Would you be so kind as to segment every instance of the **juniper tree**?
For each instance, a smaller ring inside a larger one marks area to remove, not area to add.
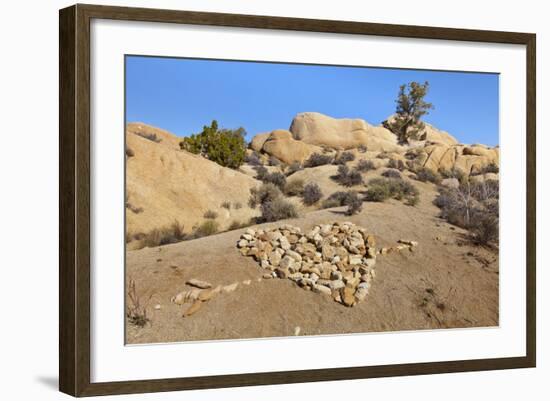
[[[242,127],[234,130],[226,129],[219,129],[217,121],[213,120],[210,126],[204,126],[202,132],[183,139],[180,143],[181,149],[186,150],[192,153],[199,154],[223,166],[236,169],[242,165],[244,161],[246,152],[246,144],[244,139],[246,132]]]
[[[429,88],[429,84],[427,81],[423,84],[413,82],[401,85],[399,91],[396,101],[396,113],[393,119],[383,123],[387,128],[397,135],[400,143],[406,143],[409,138],[417,138],[419,133],[423,130],[425,126],[421,119],[425,115],[429,113],[429,110],[434,108],[432,104],[424,100]]]

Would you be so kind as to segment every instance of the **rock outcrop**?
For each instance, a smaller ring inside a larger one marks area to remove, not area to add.
[[[263,145],[262,150],[267,153],[288,164],[295,162],[303,162],[313,153],[322,151],[322,149],[316,146],[295,140],[290,132],[286,130],[274,130],[267,138]]]
[[[304,112],[295,116],[290,127],[290,131],[294,139],[310,144],[339,150],[356,148],[360,146],[366,146],[369,150],[376,151],[399,151],[403,149],[397,143],[395,135],[385,128],[380,126],[376,127],[370,125],[361,119],[336,119],[319,113],[311,112]]]
[[[186,232],[190,232],[194,226],[204,222],[204,213],[210,209],[219,214],[217,219],[221,229],[230,224],[232,220],[247,221],[258,212],[248,207],[249,189],[259,185],[257,180],[240,172],[221,166],[200,156],[179,149],[179,138],[169,132],[140,123],[128,124],[126,135],[127,156],[126,161],[126,222],[128,235],[132,236],[169,226],[176,221],[183,225]],[[231,205],[230,210],[221,206],[225,201]]]
[[[417,166],[424,167],[435,171],[442,170],[460,169],[467,174],[478,174],[486,165],[499,163],[499,147],[492,148],[482,145],[462,145],[450,134],[426,123],[416,139],[410,139],[408,143],[403,145],[397,144],[397,136],[383,126],[372,126],[360,119],[336,119],[319,113],[308,112],[296,114],[291,124],[290,131],[280,130],[256,135],[252,140],[250,147],[257,152],[274,156],[286,163],[305,161],[313,152],[350,150],[365,147],[369,153],[361,158],[372,158],[373,153],[385,159],[391,159],[405,162],[410,159]],[[392,115],[384,123],[392,120]]]
[[[463,145],[454,145],[450,146],[442,144],[428,145],[422,148],[417,148],[409,154],[414,155],[414,160],[417,165],[428,168],[434,171],[457,169],[462,171],[467,174],[478,174],[487,166],[491,164],[499,165],[500,155],[499,148],[490,148],[480,145],[467,146]]]

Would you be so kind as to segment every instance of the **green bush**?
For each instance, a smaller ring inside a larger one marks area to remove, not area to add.
[[[306,205],[312,205],[319,201],[322,197],[322,192],[320,186],[315,183],[308,183],[303,189],[302,200],[303,198],[303,203]]]
[[[192,153],[199,154],[225,167],[236,169],[242,165],[246,154],[245,131],[242,127],[235,130],[223,129],[218,129],[217,121],[213,120],[211,126],[204,126],[201,133],[192,135],[183,139],[180,143],[181,148]]]
[[[226,201],[221,204],[221,207],[226,209],[229,210],[230,210],[231,206],[231,202],[227,201]]]

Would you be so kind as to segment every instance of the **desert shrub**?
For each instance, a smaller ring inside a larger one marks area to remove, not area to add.
[[[303,169],[302,165],[298,162],[294,162],[290,164],[285,172],[285,173],[287,177],[293,174],[298,171],[302,170]]]
[[[293,181],[287,182],[284,188],[284,191],[285,195],[290,196],[297,196],[301,195],[304,191],[304,180],[302,179],[294,179]]]
[[[150,319],[147,315],[147,304],[150,300],[152,298],[152,294],[144,301],[141,296],[137,293],[135,281],[130,278],[128,286],[127,297],[128,300],[127,305],[126,316],[131,324],[140,327],[144,327],[148,323],[150,323]]]
[[[204,213],[203,217],[207,219],[216,219],[218,217],[218,213],[212,210],[208,210]]]
[[[386,169],[381,175],[387,178],[402,179],[401,175],[399,171],[395,169]]]
[[[302,193],[303,203],[306,205],[312,205],[319,201],[322,197],[322,192],[320,186],[315,183],[308,183],[303,189],[303,195]]]
[[[423,167],[421,168],[420,168],[415,171],[416,175],[416,179],[422,182],[430,182],[435,184],[439,184],[441,181],[441,176],[436,172],[428,168]]]
[[[376,169],[374,163],[370,160],[359,160],[356,167],[355,167],[357,171],[361,172],[365,172],[369,171],[374,170]]]
[[[491,162],[491,163],[485,166],[482,170],[482,174],[491,173],[499,174],[499,167],[497,163]]]
[[[361,145],[357,148],[358,152],[362,153],[366,153],[368,149],[367,148],[365,145]]]
[[[263,177],[262,182],[267,183],[271,183],[275,185],[282,190],[285,188],[286,182],[286,176],[283,174],[279,172],[272,172],[274,173],[269,173]]]
[[[322,202],[322,208],[329,208],[349,205],[358,194],[354,191],[339,191],[332,194],[326,199]]]
[[[283,197],[281,191],[278,187],[271,183],[263,183],[260,187],[256,188],[251,188],[250,192],[251,194],[249,201],[250,208],[253,208],[264,203],[273,201],[278,198]]]
[[[136,135],[149,140],[153,142],[158,143],[162,141],[162,139],[158,137],[155,133],[137,132],[136,131]]]
[[[187,239],[187,236],[184,232],[184,226],[177,221],[175,221],[169,226],[158,229],[154,229],[147,233],[142,236],[141,240],[143,246],[150,247],[154,247],[179,242]]]
[[[471,230],[473,238],[472,238],[475,243],[481,245],[487,245],[493,242],[498,241],[499,233],[499,220],[496,216],[492,215],[488,215],[476,221]]]
[[[199,154],[225,167],[236,169],[243,164],[246,154],[245,131],[242,127],[234,130],[224,129],[219,129],[216,120],[213,120],[210,126],[204,126],[202,132],[184,138],[180,143],[180,148],[192,153]]]
[[[270,166],[277,166],[281,165],[281,161],[277,158],[271,155],[269,158],[268,162]]]
[[[355,156],[353,153],[349,152],[343,152],[332,162],[335,164],[345,164],[348,162],[355,160]]]
[[[388,162],[387,167],[389,168],[396,169],[400,171],[403,171],[406,167],[405,163],[401,160],[391,159]]]
[[[441,209],[441,217],[445,219],[450,223],[469,230],[472,235],[473,242],[477,244],[486,244],[498,240],[499,208],[499,185],[498,181],[492,180],[473,184],[467,181],[462,182],[458,188],[439,188],[439,194],[434,201],[435,205]]]
[[[262,165],[254,167],[254,169],[256,172],[255,178],[261,181],[263,181],[263,180],[269,173],[268,169]]]
[[[377,178],[369,181],[367,190],[365,196],[366,201],[382,202],[391,198],[398,200],[405,200],[407,204],[413,206],[418,203],[419,193],[418,189],[410,183],[401,179],[389,178]]]
[[[454,167],[450,169],[440,169],[439,172],[440,176],[445,179],[450,178],[456,178],[459,182],[463,182],[466,178],[466,174],[460,169]]]
[[[293,204],[281,198],[277,198],[268,202],[262,203],[260,207],[261,211],[261,216],[258,218],[259,222],[269,222],[281,220],[283,219],[294,218],[298,216],[297,212]]]
[[[136,156],[135,155],[134,151],[130,148],[126,147],[125,153],[128,158],[132,157]]]
[[[218,232],[219,228],[219,223],[214,220],[210,219],[205,221],[200,225],[193,230],[192,238],[199,238],[207,236],[212,235]]]
[[[338,168],[337,174],[331,177],[335,181],[344,186],[350,187],[352,186],[362,184],[363,180],[360,172],[356,169],[350,170],[348,166],[344,164],[340,164]]]
[[[242,207],[242,203],[240,202],[235,202],[233,205],[234,209],[241,209]]]
[[[230,231],[242,228],[247,226],[249,224],[245,222],[241,222],[237,220],[233,220],[229,226],[228,229],[228,231]]]
[[[230,210],[231,206],[231,202],[226,201],[221,204],[221,207],[226,209],[229,210]]]
[[[362,208],[362,201],[356,192],[350,192],[346,200],[346,203],[348,207],[346,211],[346,214],[351,216],[360,212],[361,212]]]
[[[261,160],[257,152],[253,152],[245,156],[245,162],[253,166],[261,166],[262,164]]]
[[[317,153],[313,153],[304,163],[304,167],[316,167],[318,166],[330,164],[332,162],[333,158],[332,156]]]

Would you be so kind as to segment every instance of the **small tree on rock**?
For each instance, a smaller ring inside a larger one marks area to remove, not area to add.
[[[226,129],[219,129],[217,121],[213,120],[210,126],[204,126],[202,132],[198,134],[194,134],[189,137],[185,137],[180,143],[180,148],[193,153],[198,154],[225,167],[236,169],[242,165],[246,154],[245,131],[242,127],[234,130]]]
[[[421,119],[425,115],[429,113],[429,110],[434,108],[432,104],[424,100],[429,88],[429,84],[427,81],[423,84],[416,82],[411,82],[407,85],[401,84],[396,102],[396,113],[393,118],[384,122],[384,126],[398,136],[399,143],[406,143],[409,138],[417,138],[419,133],[423,130],[425,126]]]

